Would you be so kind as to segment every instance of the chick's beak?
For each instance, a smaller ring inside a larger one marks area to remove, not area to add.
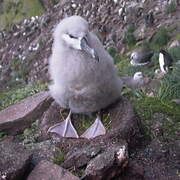
[[[85,37],[81,39],[81,44],[80,42],[81,49],[85,51],[87,53],[93,58],[98,61],[99,61],[99,59],[98,55],[94,49],[90,47],[86,37]]]

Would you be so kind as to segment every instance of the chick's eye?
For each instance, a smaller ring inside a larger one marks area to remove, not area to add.
[[[69,37],[72,38],[76,39],[76,37],[70,34],[69,33]]]

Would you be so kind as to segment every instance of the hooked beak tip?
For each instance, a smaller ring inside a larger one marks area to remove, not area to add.
[[[92,51],[92,57],[99,62],[99,57],[95,51],[96,50],[92,49],[93,53]]]
[[[99,58],[95,50],[89,46],[89,45],[86,39],[84,37],[81,41],[81,49],[85,51],[87,53],[92,56],[92,58],[98,61],[99,61]]]

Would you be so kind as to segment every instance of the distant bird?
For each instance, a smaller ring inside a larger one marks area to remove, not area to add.
[[[178,104],[180,104],[180,99],[173,99],[172,101]]]
[[[145,20],[146,25],[153,25],[154,23],[154,16],[152,11],[151,11],[147,14],[146,14],[144,18]]]
[[[146,83],[146,82],[144,78],[145,78],[142,72],[136,72],[133,77],[121,77],[121,78],[123,82],[123,86],[129,88],[134,88],[132,89],[136,88],[140,88],[143,87]]]
[[[160,69],[156,69],[155,72],[155,77],[156,79],[160,79],[164,77],[165,73],[163,73]]]
[[[54,43],[52,49],[52,55],[50,59],[50,74],[52,81],[52,83],[49,87],[51,95],[60,106],[70,110],[69,114],[65,121],[59,123],[49,128],[48,132],[54,132],[64,137],[74,137],[78,138],[79,136],[71,122],[71,113],[81,113],[85,114],[99,111],[116,101],[121,95],[121,91],[123,84],[122,80],[118,76],[112,58],[105,49],[97,37],[91,32],[89,30],[88,24],[86,20],[79,16],[72,16],[67,18],[66,18],[59,23],[55,29],[54,36]],[[107,133],[102,123],[99,114],[92,126],[81,136],[89,139]]]
[[[162,49],[161,48],[159,55],[159,61],[160,69],[162,72],[166,74],[172,66],[173,60],[170,54],[164,50]]]
[[[134,51],[131,55],[130,60],[131,58],[130,64],[133,66],[143,66],[149,64],[151,60],[151,56],[152,57],[154,53],[152,52],[140,50],[138,51]]]

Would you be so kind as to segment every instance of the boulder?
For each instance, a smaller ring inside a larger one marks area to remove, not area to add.
[[[179,160],[178,156],[179,152],[179,144],[178,140],[173,142],[168,143],[163,142],[158,139],[154,138],[150,144],[148,146],[133,154],[133,158],[129,160],[128,166],[123,174],[120,178],[120,180],[138,180],[145,179],[150,180],[148,179],[168,180],[178,180],[179,178],[177,171],[178,171],[179,164]]]
[[[55,101],[53,102],[52,103],[48,109],[43,115],[40,122],[39,127],[40,130],[43,138],[46,139],[48,136],[47,131],[50,126],[52,126],[57,123],[61,121],[62,121],[62,117],[60,115],[60,110],[61,108]]]
[[[15,134],[18,132],[22,131],[26,128],[30,126],[32,122],[39,118],[50,105],[51,101],[52,103],[52,98],[49,97],[49,93],[47,92],[40,92],[19,102],[19,103],[12,105],[5,109],[1,111],[0,112],[0,131],[4,131],[7,133],[11,134]]]
[[[25,146],[26,148],[31,150],[32,154],[33,153],[31,162],[33,166],[37,165],[40,161],[45,160],[51,161],[52,162],[54,158],[54,157],[59,151],[59,149],[49,140],[45,140],[47,141],[43,141],[38,143],[26,144]]]
[[[85,176],[81,179],[86,180],[92,180],[90,179],[97,180],[105,180],[103,179],[109,180],[115,177],[121,173],[123,169],[127,164],[128,161],[127,160],[128,156],[127,151],[127,147],[124,145],[121,146],[113,145],[110,147],[104,152],[100,154],[90,161],[87,166],[85,172]]]
[[[4,141],[2,142],[0,142],[0,179],[9,180],[19,180],[25,178],[27,172],[29,168],[30,162],[32,155],[33,154],[29,151],[24,149],[23,146],[15,143]]]
[[[101,153],[102,149],[103,148],[97,145],[95,146],[89,145],[89,146],[82,148],[77,149],[73,149],[73,150],[68,152],[65,158],[65,162],[62,165],[63,167],[68,169],[69,168],[75,167],[78,168],[82,167],[88,164],[89,161],[100,153]]]
[[[68,171],[59,166],[48,161],[43,160],[35,167],[28,177],[27,180],[79,180],[79,178],[75,176]]]

